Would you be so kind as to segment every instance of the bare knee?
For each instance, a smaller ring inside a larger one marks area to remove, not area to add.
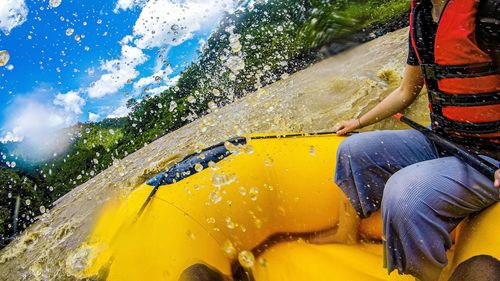
[[[194,264],[183,271],[179,280],[180,281],[228,281],[232,279],[224,275],[219,271],[204,264]]]
[[[466,281],[470,280],[479,281],[484,281],[497,280],[500,275],[500,262],[495,258],[491,256],[484,255],[480,255],[471,258],[461,263],[456,269],[448,281]]]

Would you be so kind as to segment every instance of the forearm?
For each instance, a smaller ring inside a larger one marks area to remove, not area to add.
[[[401,111],[410,105],[416,98],[406,98],[401,92],[401,88],[397,88],[382,101],[369,111],[358,119],[362,127],[371,125],[380,121],[395,114],[396,113]]]
[[[382,101],[368,112],[358,119],[362,126],[366,126],[374,124],[403,110],[413,103],[420,92],[422,88],[423,84],[419,67],[411,66],[407,66],[405,69],[404,78],[400,86],[390,94]]]

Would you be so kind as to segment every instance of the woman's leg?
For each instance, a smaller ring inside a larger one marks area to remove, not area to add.
[[[342,142],[337,153],[337,165],[335,177],[335,181],[348,197],[350,202],[342,202],[339,206],[340,210],[339,225],[329,230],[321,232],[309,239],[309,242],[319,244],[340,242],[345,243],[354,243],[357,239],[359,217],[365,218],[379,209],[384,187],[387,180],[393,173],[406,166],[418,162],[436,158],[437,154],[432,144],[419,132],[412,130],[393,131],[378,131],[356,134],[351,136]]]
[[[455,157],[447,157],[414,164],[405,168],[394,174],[387,183],[383,194],[382,211],[384,224],[385,264],[390,272],[397,268],[400,273],[411,274],[422,280],[437,280],[442,269],[447,263],[446,250],[451,247],[452,242],[449,234],[463,218],[472,213],[477,212],[491,205],[499,200],[499,190],[493,186],[493,180],[487,178]]]
[[[360,217],[365,218],[380,208],[384,187],[386,182],[392,174],[405,167],[416,163],[433,159],[438,157],[436,150],[426,137],[414,130],[394,130],[390,131],[378,131],[356,134],[351,136],[342,142],[337,153],[337,165],[335,177],[335,181],[349,198],[354,208]]]

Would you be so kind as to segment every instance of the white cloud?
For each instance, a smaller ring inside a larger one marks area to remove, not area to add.
[[[22,141],[18,149],[21,154],[30,159],[41,159],[49,157],[55,153],[61,153],[66,149],[70,142],[70,136],[65,132],[60,130],[73,124],[77,121],[77,117],[74,113],[63,110],[46,103],[41,102],[36,100],[36,94],[46,94],[50,91],[47,89],[39,89],[30,97],[18,97],[7,110],[9,118],[6,120],[2,127],[3,134],[0,138],[1,142],[12,141]]]
[[[115,7],[114,12],[117,13],[118,13],[120,9],[123,10],[125,10],[132,9],[134,6],[142,4],[145,1],[139,0],[118,0]]]
[[[140,79],[133,85],[134,89],[141,89],[152,84],[158,84],[163,82],[167,82],[169,81],[168,76],[173,73],[173,72],[172,68],[168,66],[164,69],[158,71],[152,75],[147,77],[144,77]]]
[[[76,120],[76,116],[39,102],[35,100],[30,100],[26,98],[18,98],[14,103],[16,106],[15,114],[9,115],[11,118],[7,120],[7,124],[3,127],[12,133],[21,138],[34,132],[34,134],[42,133],[48,129],[59,129],[73,124]]]
[[[170,79],[165,79],[165,85],[160,86],[153,88],[149,88],[147,92],[149,94],[153,96],[159,95],[160,94],[169,88],[176,85],[179,79],[180,79],[180,75],[178,75]],[[141,82],[139,79],[138,83]]]
[[[100,115],[90,112],[88,114],[88,120],[91,122],[96,122],[100,117]]]
[[[80,98],[79,92],[75,91],[71,91],[65,94],[57,94],[53,102],[56,105],[63,106],[66,111],[71,112],[77,114],[82,114],[82,107],[86,104],[85,100],[81,97]]]
[[[159,77],[161,76],[157,76],[156,73],[151,76],[145,77],[144,77],[138,80],[133,86],[136,89],[141,89],[149,85],[160,82],[163,79]]]
[[[100,79],[93,83],[86,90],[90,98],[100,98],[110,94],[114,94],[139,75],[139,73],[135,68],[143,63],[147,60],[147,56],[143,53],[141,49],[127,45],[123,45],[120,59],[110,60],[103,62],[100,68],[107,73],[103,74]]]
[[[170,80],[171,86],[176,85],[181,76],[179,75],[176,76],[171,79]]]
[[[229,0],[117,0],[115,11],[131,9],[138,5],[143,8],[133,28],[133,33],[122,38],[120,42],[122,46],[122,53],[119,59],[104,61],[99,68],[104,72],[98,80],[93,83],[85,90],[90,98],[100,98],[117,92],[140,75],[136,68],[148,59],[143,50],[161,47],[168,51],[169,47],[178,45],[192,37],[194,32],[212,27],[220,18],[224,11],[231,12],[235,9],[235,0]],[[165,79],[171,72],[170,68],[164,69],[168,74],[162,74],[158,63],[163,60],[157,60],[153,75],[142,78],[134,84],[134,91],[152,84],[171,84],[176,83]],[[159,81],[157,77],[164,78]]]
[[[198,42],[199,48],[198,46],[198,51],[201,52],[207,48],[208,48],[207,41],[204,39],[200,39]]]
[[[28,13],[28,9],[26,5],[24,0],[1,0],[0,9],[0,29],[4,34],[8,35],[12,29],[24,23],[26,20]]]
[[[169,86],[159,86],[161,87],[153,88],[148,90],[147,93],[152,95],[155,96],[160,94],[169,88],[171,87]]]
[[[134,37],[131,35],[127,35],[125,36],[121,39],[119,43],[122,45],[126,45],[133,41]]]
[[[133,34],[136,38],[134,42],[136,46],[142,49],[148,49],[170,45],[176,46],[191,38],[194,32],[201,30],[203,28],[211,27],[220,17],[224,11],[230,12],[234,10],[234,1],[230,0],[192,0],[188,2],[184,1],[158,0],[151,0],[145,3],[140,15],[134,26],[134,30]]]
[[[159,55],[157,55],[153,69],[155,72],[160,70],[163,69],[167,64],[167,67],[170,67],[167,60],[168,56],[169,53],[172,48],[172,46],[165,46],[167,47],[163,47],[159,50],[155,52]]]
[[[23,140],[24,138],[24,136],[21,131],[22,131],[22,128],[20,127],[15,127],[10,131],[6,132],[1,138],[0,136],[0,142],[4,143],[9,142],[19,142]]]
[[[124,105],[122,105],[116,109],[110,114],[105,118],[119,118],[127,116],[130,112],[132,110],[128,108]]]

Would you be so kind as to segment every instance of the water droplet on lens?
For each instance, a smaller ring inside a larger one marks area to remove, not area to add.
[[[208,165],[213,171],[218,170],[218,168],[215,162],[211,161],[209,161]]]
[[[237,253],[237,251],[235,247],[234,246],[231,241],[227,240],[226,240],[223,245],[222,247],[223,251],[227,256],[227,257],[231,258],[235,258]]]
[[[238,255],[238,260],[241,266],[242,266],[245,268],[249,268],[253,267],[255,262],[255,258],[253,254],[249,251],[248,251],[244,250],[246,251],[241,251]]]
[[[195,235],[192,231],[188,230],[186,233],[187,236],[192,240],[196,240],[196,236]]]
[[[254,152],[254,147],[251,145],[246,145],[244,148],[244,152],[248,154],[253,154]]]
[[[258,261],[257,259],[259,265],[262,267],[267,267],[267,260],[264,258],[260,257],[259,259],[258,257]]]
[[[219,203],[222,199],[222,196],[220,191],[218,190],[216,190],[212,192],[209,196],[210,200],[215,204]]]
[[[243,186],[239,187],[238,192],[239,190],[239,192],[242,196],[246,196],[247,193],[245,188]]]
[[[203,169],[203,165],[199,163],[195,164],[194,168],[196,172],[201,172]]]
[[[56,8],[60,6],[62,1],[60,0],[50,0],[49,5],[52,8]]]
[[[212,110],[216,109],[217,108],[217,104],[215,102],[211,101],[208,103],[208,108]]]
[[[250,198],[252,201],[256,201],[257,199],[258,194],[259,192],[257,188],[256,187],[252,187],[249,191]]]
[[[221,186],[228,185],[236,181],[237,177],[236,174],[215,174],[214,177],[213,182],[214,186]]]
[[[175,101],[171,101],[170,103],[169,112],[173,112],[177,107],[177,103]]]
[[[232,230],[236,228],[237,226],[237,224],[233,222],[231,218],[230,217],[226,217],[225,221],[226,223],[227,228]]]
[[[0,66],[5,66],[8,62],[10,58],[10,55],[8,51],[6,50],[0,50]]]
[[[272,166],[274,163],[273,159],[269,157],[270,158],[266,158],[264,161],[264,165],[270,167],[268,166]]]

